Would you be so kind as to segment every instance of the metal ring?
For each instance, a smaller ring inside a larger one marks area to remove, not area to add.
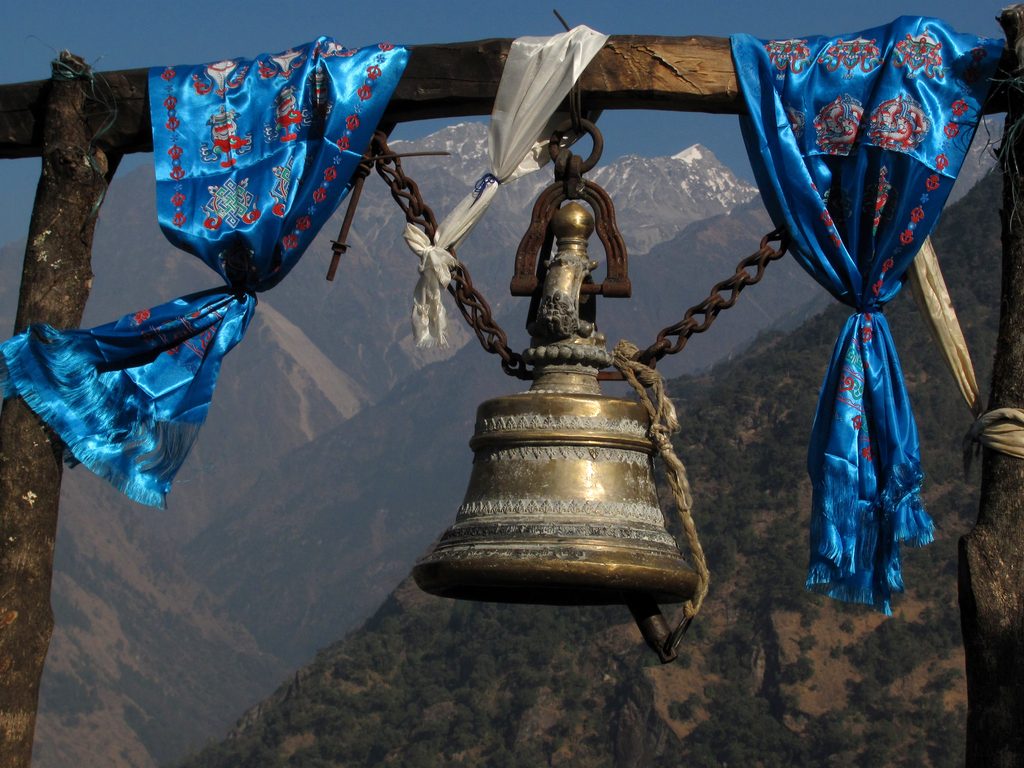
[[[584,134],[589,134],[593,142],[593,147],[591,153],[582,163],[581,172],[585,173],[593,168],[600,159],[603,149],[603,136],[595,123],[582,117],[579,122]],[[551,159],[557,161],[560,152],[564,149],[561,145],[562,140],[571,133],[573,127],[571,119],[559,126],[552,134],[548,148]]]

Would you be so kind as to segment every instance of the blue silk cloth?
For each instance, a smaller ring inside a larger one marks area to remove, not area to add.
[[[933,539],[933,524],[920,502],[921,469],[917,430],[883,305],[900,290],[911,261],[936,224],[976,128],[991,76],[1000,58],[1002,42],[954,33],[943,21],[905,16],[889,25],[850,35],[765,41],[742,35],[732,37],[733,60],[749,114],[741,119],[746,146],[763,199],[776,225],[786,227],[791,235],[790,253],[834,297],[854,310],[839,335],[821,390],[808,451],[808,468],[813,488],[808,588],[843,600],[867,603],[888,614],[892,592],[903,590],[899,544],[923,545]]]
[[[80,462],[137,501],[160,507],[207,414],[223,356],[242,338],[255,310],[257,293],[274,287],[291,269],[350,188],[352,177],[407,62],[407,50],[387,43],[350,51],[327,37],[281,53],[195,66],[154,68],[149,77],[159,222],[170,242],[202,259],[224,279],[226,286],[193,294],[90,330],[60,330],[38,325],[0,345],[0,380],[6,396],[20,395],[64,442],[69,463]]]

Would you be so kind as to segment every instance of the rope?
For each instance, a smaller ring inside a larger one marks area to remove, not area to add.
[[[978,417],[965,437],[963,443],[965,472],[969,468],[975,444],[1024,460],[1024,410],[1013,408],[998,408],[984,412]]]
[[[667,642],[667,648],[673,649],[694,618],[699,612],[709,589],[710,574],[692,515],[692,497],[685,467],[674,451],[670,436],[678,431],[680,426],[674,405],[666,393],[662,376],[654,369],[638,361],[640,349],[631,342],[622,339],[613,349],[613,364],[634,389],[651,420],[650,434],[667,469],[667,479],[672,490],[676,508],[689,546],[692,562],[697,574],[698,582],[694,596],[683,605],[683,621]],[[653,399],[648,393],[648,388],[653,394]]]

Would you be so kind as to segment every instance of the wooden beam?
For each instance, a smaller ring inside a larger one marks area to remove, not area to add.
[[[586,109],[642,109],[737,114],[746,111],[739,93],[727,37],[612,36],[588,67],[580,81]],[[382,120],[386,124],[440,118],[489,114],[512,39],[491,39],[472,42],[411,46],[410,61]],[[97,73],[99,95],[109,94],[116,106],[115,114],[97,104],[89,119],[89,129],[98,134],[113,113],[114,121],[97,140],[103,150],[121,154],[152,151],[146,69]],[[48,80],[0,86],[0,159],[39,156],[42,150],[41,120]],[[991,113],[1005,111],[1005,98],[992,99],[986,110]],[[1007,53],[1002,71],[1011,71],[1015,63]]]
[[[693,37],[613,36],[587,69],[581,81],[586,109],[648,109],[737,113],[743,109],[732,64],[727,38]],[[426,119],[489,114],[511,42],[508,38],[459,43],[412,46],[409,64],[382,121],[394,123]],[[116,105],[113,124],[97,139],[100,148],[122,154],[153,150],[148,105],[147,69],[97,73],[99,95],[108,93]],[[42,117],[48,80],[0,86],[0,158],[39,156],[42,150]],[[97,134],[112,113],[96,104],[88,127]]]

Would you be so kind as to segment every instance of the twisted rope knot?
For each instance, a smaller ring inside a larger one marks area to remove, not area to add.
[[[674,405],[665,392],[663,378],[656,370],[639,361],[640,349],[634,344],[626,340],[619,340],[613,351],[613,364],[633,387],[651,419],[652,438],[656,430],[666,429],[669,435],[679,431],[680,426]],[[647,393],[647,389],[652,390],[654,397],[653,401]]]
[[[627,363],[634,362],[639,354],[639,348],[633,343],[624,339],[618,342],[613,350],[613,357],[619,360],[621,359]]]
[[[664,452],[671,449],[671,443],[670,436],[672,433],[664,424],[653,425],[650,429],[650,433],[657,445],[660,451]]]

